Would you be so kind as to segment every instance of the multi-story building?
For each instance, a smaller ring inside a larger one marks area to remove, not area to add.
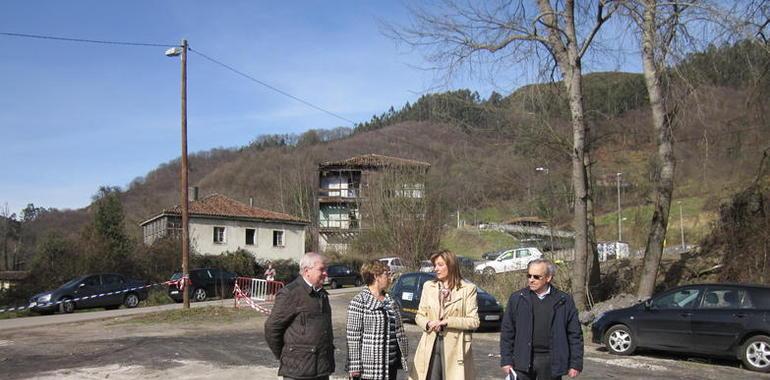
[[[373,154],[369,154],[338,161],[322,162],[319,166],[319,188],[317,197],[319,214],[318,225],[318,238],[320,251],[335,250],[341,252],[346,251],[350,242],[364,229],[369,228],[372,222],[366,208],[367,203],[380,196],[417,199],[424,197],[424,179],[431,164],[424,162]]]

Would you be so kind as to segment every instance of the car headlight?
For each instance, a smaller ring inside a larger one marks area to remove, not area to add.
[[[38,296],[37,303],[47,303],[49,302],[51,298],[51,293],[43,295],[39,297]]]

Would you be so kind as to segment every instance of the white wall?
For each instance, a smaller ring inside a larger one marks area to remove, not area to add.
[[[241,248],[251,253],[258,259],[291,259],[297,261],[304,255],[305,245],[305,227],[300,225],[266,222],[253,222],[210,219],[195,217],[190,219],[190,245],[197,253],[211,255],[218,255],[228,251],[232,252]],[[273,247],[273,230],[284,230],[284,247]],[[225,242],[221,244],[213,241],[213,233],[214,227],[225,227]],[[255,228],[255,245],[246,245],[246,228]]]

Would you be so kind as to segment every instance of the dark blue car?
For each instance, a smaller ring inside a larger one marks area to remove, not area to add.
[[[97,308],[116,309],[123,305],[129,308],[136,307],[140,301],[147,298],[147,289],[143,287],[146,283],[135,280],[130,280],[119,274],[107,273],[105,274],[93,274],[77,277],[67,282],[55,290],[43,292],[35,295],[30,300],[30,304],[34,304],[31,310],[44,314],[49,314],[59,311],[70,313],[77,309]]]
[[[644,348],[700,355],[740,359],[747,369],[762,372],[770,372],[770,287],[732,284],[701,284],[677,287],[657,295],[649,300],[631,307],[607,312],[599,316],[592,326],[592,341],[605,345],[610,353],[620,355],[630,355],[640,348]]]
[[[418,308],[421,296],[423,285],[426,281],[435,279],[435,273],[416,272],[402,274],[392,286],[390,292],[391,296],[397,301],[401,310],[402,319],[413,321]],[[477,294],[478,312],[481,329],[499,329],[501,323],[502,309],[496,298],[479,287],[477,287]]]

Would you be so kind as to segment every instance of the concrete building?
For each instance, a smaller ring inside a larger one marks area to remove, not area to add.
[[[198,200],[193,190],[193,199],[189,205],[189,223],[190,247],[193,252],[209,255],[217,255],[242,249],[251,253],[258,259],[274,260],[279,259],[290,259],[298,261],[305,252],[305,229],[309,221],[294,216],[249,206],[220,194],[213,194]],[[170,209],[165,210],[141,223],[143,229],[144,243],[150,245],[157,239],[170,235],[178,237],[181,233],[181,209],[178,205]]]

